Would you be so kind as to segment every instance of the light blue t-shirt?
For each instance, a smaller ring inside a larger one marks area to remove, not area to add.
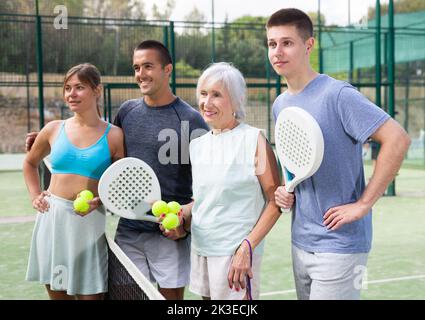
[[[359,199],[365,188],[365,182],[362,155],[362,145],[380,126],[390,118],[388,114],[371,102],[348,83],[334,79],[321,73],[307,85],[302,92],[294,95],[286,92],[277,97],[273,105],[273,113],[276,121],[277,116],[284,107],[297,106],[309,112],[317,121],[323,133],[324,139],[324,157],[321,165],[314,175],[297,186],[295,192],[296,200],[295,209],[292,218],[292,243],[303,250],[311,252],[352,253],[369,252],[371,247],[372,233],[372,222],[371,211],[361,219],[349,224],[344,225],[335,231],[328,230],[324,224],[323,216],[329,208],[355,202]]]

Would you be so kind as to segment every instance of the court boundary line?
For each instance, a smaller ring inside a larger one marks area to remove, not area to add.
[[[425,278],[425,274],[421,274],[423,275],[418,275],[401,277],[384,279],[377,280],[367,281],[364,283],[365,285],[376,284],[386,283],[391,282],[402,281],[418,279]],[[289,289],[291,290],[276,291],[261,293],[260,292],[260,296],[264,296],[283,295],[293,293],[297,292],[296,291],[295,289]]]

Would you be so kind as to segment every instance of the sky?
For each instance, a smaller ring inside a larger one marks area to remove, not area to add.
[[[176,5],[172,15],[171,19],[175,21],[183,21],[185,16],[196,6],[206,17],[208,21],[212,21],[212,2],[214,2],[214,22],[224,22],[227,14],[229,22],[243,15],[264,16],[268,16],[280,9],[286,7],[293,7],[308,12],[312,11],[317,13],[318,7],[318,0],[175,0]],[[375,6],[377,0],[321,0],[321,11],[325,16],[327,24],[347,25],[349,21],[348,7],[350,3],[350,20],[351,24],[360,22],[361,17],[366,15],[369,6]],[[145,6],[148,12],[151,12],[151,8],[154,2],[159,7],[164,6],[167,0],[144,0]],[[389,1],[381,0],[381,4]]]

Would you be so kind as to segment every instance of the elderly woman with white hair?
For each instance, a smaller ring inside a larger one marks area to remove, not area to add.
[[[191,224],[192,241],[190,290],[206,299],[228,299],[237,300],[259,298],[260,267],[265,237],[280,216],[280,211],[274,200],[274,192],[280,183],[276,160],[271,147],[260,130],[244,123],[246,94],[246,83],[240,71],[228,63],[223,62],[210,65],[199,78],[196,91],[201,114],[212,130],[206,134],[190,142],[190,158],[192,166],[193,190],[194,203],[191,212],[185,212],[186,229]]]

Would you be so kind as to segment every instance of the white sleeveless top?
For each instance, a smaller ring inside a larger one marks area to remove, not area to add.
[[[255,157],[260,129],[242,123],[233,129],[214,135],[211,131],[204,135],[193,140],[190,144],[190,157],[192,168],[194,205],[192,211],[192,248],[196,254],[203,256],[225,256],[232,255],[243,240],[251,231],[260,217],[265,205],[265,201],[259,181],[255,173]],[[256,249],[257,255],[262,253],[263,241]]]

